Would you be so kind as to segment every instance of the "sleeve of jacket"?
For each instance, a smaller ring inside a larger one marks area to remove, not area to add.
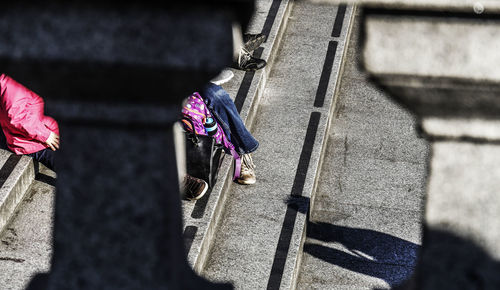
[[[33,139],[37,140],[42,143],[45,143],[49,136],[51,132],[41,121],[40,118],[32,113],[30,109],[26,107],[22,108],[11,107],[11,110],[7,110],[10,124],[18,130],[24,132],[29,139]]]
[[[7,87],[2,87],[2,104],[7,116],[9,124],[24,134],[27,139],[35,139],[44,144],[51,132],[43,123],[40,118],[43,116],[43,110],[44,104],[42,99],[33,92],[11,79],[3,85]]]

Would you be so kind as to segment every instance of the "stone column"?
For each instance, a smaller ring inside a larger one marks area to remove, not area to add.
[[[484,11],[475,6],[449,9],[445,5],[439,9],[433,10],[418,5],[416,0],[413,6],[409,3],[404,7],[377,5],[364,7],[363,26],[363,64],[374,80],[396,101],[416,115],[421,133],[431,144],[425,208],[423,242],[421,254],[413,280],[401,288],[408,289],[500,289],[500,52],[500,15],[495,11]]]
[[[0,8],[0,68],[5,72],[46,99],[46,113],[59,121],[61,129],[61,147],[57,157],[57,187],[55,208],[54,249],[50,273],[36,276],[28,289],[177,289],[232,288],[227,285],[210,283],[195,275],[186,262],[181,236],[181,212],[172,125],[179,117],[181,100],[216,74],[232,60],[232,27],[234,23],[245,26],[253,10],[253,2],[245,0],[205,4],[201,1],[191,1],[181,4],[156,4],[145,1],[49,1],[39,4],[32,1],[16,1]]]

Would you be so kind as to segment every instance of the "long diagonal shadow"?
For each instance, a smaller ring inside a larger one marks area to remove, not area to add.
[[[317,223],[309,222],[307,235],[309,239],[314,239],[325,242],[334,243],[336,248],[321,245],[309,242],[304,245],[304,251],[317,258],[325,261],[329,263],[352,271],[381,279],[387,282],[391,286],[399,284],[408,278],[411,274],[415,265],[420,246],[416,244],[396,237],[391,235],[371,230],[347,227],[324,223]]]

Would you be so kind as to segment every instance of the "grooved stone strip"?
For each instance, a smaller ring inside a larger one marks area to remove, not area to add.
[[[4,164],[0,170],[0,188],[4,184],[7,179],[12,171],[13,171],[15,167],[18,163],[22,156],[21,155],[17,155],[11,154]]]
[[[297,215],[297,209],[288,205],[285,215],[281,232],[279,238],[277,247],[273,263],[271,270],[271,274],[268,282],[267,289],[279,289],[283,274],[285,264],[289,249],[295,222]],[[302,195],[306,177],[319,123],[321,115],[319,112],[312,112],[310,118],[305,139],[299,161],[291,193],[292,196],[298,196]]]
[[[318,127],[321,115],[321,113],[317,112],[312,112],[310,118],[304,143],[299,160],[299,162],[294,181],[291,193],[292,196],[301,196],[303,190],[308,169],[312,153]]]
[[[194,239],[198,229],[196,226],[187,226],[184,231],[183,235],[185,247],[185,252],[187,256],[187,252],[188,254],[190,250]]]
[[[36,180],[55,187],[56,185],[56,178],[42,173],[38,173],[37,175],[36,173],[35,180]]]
[[[316,94],[314,105],[316,107],[323,107],[328,86],[329,83],[335,57],[338,44],[338,41],[330,41],[329,43],[327,52],[320,79],[319,85]]]
[[[213,189],[209,188],[203,197],[196,201],[195,205],[191,214],[191,217],[195,219],[201,219],[203,216],[205,212],[210,195]]]
[[[347,6],[345,4],[341,4],[338,8],[337,13],[335,20],[333,29],[332,33],[332,37],[340,37],[342,30],[343,22],[345,17],[346,11]]]
[[[273,0],[273,2],[270,9],[261,33],[265,35],[266,37],[266,41],[269,34],[275,21],[276,16],[282,1],[283,0]]]

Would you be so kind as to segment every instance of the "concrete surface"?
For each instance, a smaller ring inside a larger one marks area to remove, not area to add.
[[[0,154],[2,162],[2,166],[0,170],[0,234],[4,230],[9,221],[12,217],[15,211],[27,193],[27,190],[35,178],[35,166],[31,157],[25,156],[18,156],[4,149],[0,149]]]
[[[289,15],[293,5],[293,1],[256,1],[256,10],[250,22],[247,33],[262,33],[268,36],[266,42],[254,52],[255,56],[266,60],[267,64],[265,68],[255,72],[246,72],[233,68],[234,78],[223,86],[234,100],[247,127],[252,128],[256,112],[258,111],[259,101],[263,94],[264,88],[275,59]],[[188,255],[188,261],[197,272],[201,272],[206,261],[221,214],[224,209],[227,196],[227,190],[232,181],[232,158],[227,157],[224,161],[219,172],[218,182],[211,192],[197,202],[182,200],[183,212],[184,230]]]
[[[494,20],[453,17],[427,17],[420,15],[414,17],[405,15],[389,17],[383,13],[379,16],[369,15],[366,22],[366,45],[364,51],[364,62],[367,70],[373,74],[386,73],[401,75],[460,78],[476,80],[500,80],[500,70],[495,64],[500,61],[500,56],[497,52],[500,48],[500,21]],[[395,58],[399,60],[396,62],[390,60]]]
[[[441,138],[456,139],[467,138],[467,137],[479,140],[487,140],[491,141],[500,140],[500,120],[473,118],[445,118],[447,119],[433,117],[423,118],[421,122],[422,131],[426,134],[435,138]]]
[[[390,11],[365,9],[363,64],[374,79],[396,100],[400,102],[420,117],[435,116],[454,118],[460,117],[468,119],[479,118],[496,118],[499,107],[497,97],[500,90],[500,71],[495,64],[499,58],[497,51],[500,46],[497,37],[500,33],[500,24],[497,14],[488,15],[441,13],[433,13],[429,11],[411,11],[396,13]]]
[[[500,268],[498,252],[499,237],[498,212],[500,201],[496,192],[499,168],[497,157],[499,148],[496,124],[498,120],[500,105],[498,100],[499,82],[499,72],[494,62],[498,57],[498,44],[495,37],[500,31],[499,13],[438,13],[409,11],[395,14],[389,11],[368,9],[365,18],[363,52],[366,67],[374,80],[388,91],[393,99],[402,102],[418,119],[425,137],[432,144],[423,225],[423,244],[413,281],[401,288],[412,287],[419,289],[440,289],[444,287],[452,289],[471,289],[476,288],[495,289],[500,287],[500,280],[496,274]]]
[[[261,144],[253,156],[256,165],[257,183],[251,186],[231,185],[221,224],[214,238],[215,242],[208,261],[202,275],[214,281],[232,281],[236,289],[289,289],[294,287],[305,225],[307,209],[314,187],[330,113],[333,108],[337,77],[339,73],[349,26],[351,7],[347,8],[344,18],[341,37],[335,39],[331,36],[338,9],[335,5],[312,5],[306,2],[295,2],[283,40],[260,102],[253,130],[254,134]],[[314,107],[319,86],[325,87],[325,100],[321,106]],[[339,41],[334,57],[325,57],[332,41]],[[323,68],[331,65],[331,70]]]
[[[31,289],[46,288],[74,289],[83,288],[181,288],[185,289],[216,286],[194,275],[186,260],[181,235],[182,222],[172,129],[179,116],[182,101],[190,87],[201,85],[232,60],[232,24],[245,27],[253,10],[253,2],[246,0],[228,4],[215,3],[209,6],[198,1],[170,4],[155,4],[140,1],[116,3],[89,1],[84,3],[54,1],[46,6],[24,1],[13,3],[1,11],[0,31],[2,31],[0,53],[3,70],[46,99],[46,112],[59,121],[64,145],[58,152],[58,192],[55,205],[54,234],[54,253],[49,275],[37,275],[30,285]],[[124,108],[129,113],[150,117],[151,108],[167,117],[161,120],[121,119],[120,110]],[[53,100],[62,100],[58,106],[51,106]]]
[[[314,203],[310,216],[297,289],[368,289],[379,288],[388,289],[404,281],[412,274],[421,243],[422,233],[421,226],[428,147],[425,141],[417,137],[414,121],[410,114],[390,101],[359,69],[358,63],[360,56],[358,44],[359,16],[355,20],[350,42],[347,51],[346,62],[339,89],[336,110],[331,120],[329,136]]]
[[[336,9],[331,4],[313,5],[312,0],[296,4],[280,53],[274,46],[283,28],[279,25],[272,27],[271,32],[276,38],[265,44],[261,56],[277,64],[251,75],[237,71],[234,81],[225,87],[237,99],[243,83],[248,82],[247,96],[240,103],[242,116],[254,130],[262,145],[254,156],[257,167],[258,184],[254,186],[224,185],[230,170],[229,157],[224,163],[215,196],[226,195],[227,200],[218,233],[209,223],[224,207],[210,197],[201,219],[193,213],[203,204],[183,202],[185,226],[199,229],[188,255],[190,263],[200,269],[206,262],[197,262],[199,255],[211,255],[202,273],[215,281],[233,281],[237,288],[264,288],[272,275],[272,258],[276,256],[276,244],[284,230],[291,233],[290,252],[286,252],[282,288],[294,288],[295,265],[300,264],[300,252],[307,204],[313,204],[299,280],[298,289],[386,288],[395,286],[408,278],[414,268],[422,237],[421,222],[427,155],[427,143],[416,136],[415,121],[403,110],[387,100],[386,95],[369,83],[356,66],[359,53],[351,44],[337,104],[329,97],[322,108],[312,107],[324,57],[327,50]],[[448,196],[433,194],[428,201],[426,218],[430,226],[435,225],[461,233],[457,238],[470,240],[478,257],[484,258],[476,274],[493,279],[498,265],[498,204],[494,190],[497,186],[496,145],[461,144],[454,142],[437,142],[433,148],[434,158],[430,166],[436,174],[430,179],[430,193],[457,193],[456,200],[450,200]],[[51,219],[46,211],[52,204],[50,186],[36,181],[32,188],[44,187],[30,192],[30,200],[40,202],[35,210],[27,203],[1,237],[0,260],[10,270],[0,275],[10,289],[23,289],[33,272],[48,270],[50,236],[46,227],[34,228],[33,214],[37,214],[46,225]],[[494,122],[481,120],[471,124],[469,119],[445,120],[436,118],[426,126],[428,133],[453,132],[448,137],[498,138]],[[300,168],[303,142],[307,135],[311,112],[319,112],[318,131],[310,145],[311,158],[306,168]],[[437,33],[447,31],[452,35],[475,27],[449,22],[438,25],[412,22],[405,26],[417,25],[422,36],[427,32]],[[460,79],[462,68],[473,68],[466,80],[484,80],[485,64],[472,61],[452,69]],[[251,32],[257,32],[275,1],[258,1],[256,19],[250,27]],[[470,1],[457,4],[444,0],[420,3],[432,8],[446,7],[466,11],[479,7]],[[334,95],[343,47],[339,44],[327,90],[327,96]],[[450,43],[441,42],[435,53],[446,63],[456,64],[460,56],[455,53],[445,54]],[[290,208],[298,214],[294,224],[286,229],[283,222]],[[480,36],[496,34],[496,24],[481,24]],[[459,219],[462,213],[454,210],[472,200],[469,207],[470,219]],[[303,192],[296,192],[294,176],[304,176]],[[293,133],[280,135],[283,124],[293,124]],[[496,85],[492,84],[488,101],[495,105]],[[397,22],[392,23],[396,37],[404,25]],[[487,9],[495,9],[494,1],[482,1]],[[285,4],[276,10],[280,16],[287,15]],[[471,171],[482,172],[480,180],[467,174]],[[217,241],[212,251],[204,239]],[[329,125],[330,109],[335,105],[335,114]],[[463,123],[473,127],[448,130]],[[418,72],[427,62],[422,62],[411,70]],[[298,100],[284,108],[282,100]],[[302,194],[303,199],[295,200],[288,195]],[[407,79],[396,79],[392,84],[404,84]],[[417,51],[403,57],[415,60]],[[311,195],[315,187],[315,178],[318,182],[316,197]],[[25,244],[32,239],[36,241],[32,249]],[[377,69],[387,64],[383,61],[373,67]],[[321,147],[328,138],[326,151]],[[399,1],[375,1],[380,4]],[[331,135],[324,136],[330,125]],[[281,108],[286,114],[276,115]],[[451,179],[460,181],[452,186]],[[407,5],[418,5],[412,0]],[[324,152],[325,160],[318,158]],[[470,51],[478,48],[471,44]],[[320,175],[318,167],[323,162]],[[30,235],[38,234],[39,240]]]
[[[425,219],[427,225],[432,228],[437,228],[455,233],[458,236],[473,242],[484,250],[494,260],[500,260],[500,195],[498,194],[500,169],[498,166],[500,154],[500,146],[493,144],[472,144],[464,142],[443,141],[434,143],[432,147],[431,175],[429,180]]]
[[[42,165],[40,172],[31,185],[26,195],[14,217],[0,237],[0,281],[0,288],[8,290],[24,290],[33,276],[39,272],[45,272],[49,270],[52,251],[53,207],[55,196],[55,173]]]

